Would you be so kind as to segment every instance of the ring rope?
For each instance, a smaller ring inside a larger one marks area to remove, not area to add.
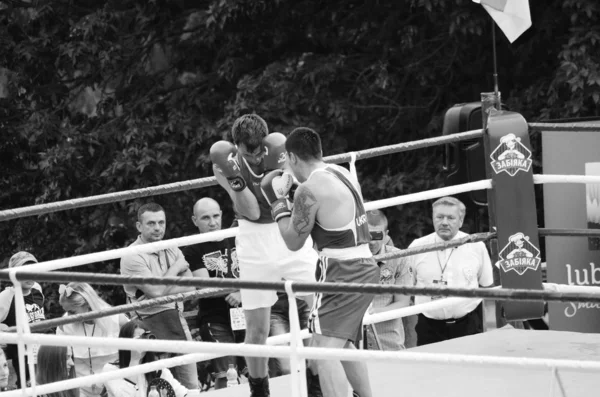
[[[547,228],[539,228],[539,235],[545,237],[559,236],[570,237],[600,237],[600,229],[585,229],[567,228],[563,229]]]
[[[96,311],[91,311],[84,313],[60,317],[37,322],[31,324],[29,329],[33,332],[40,331],[72,323],[87,321],[109,316],[127,313],[146,308],[168,303],[177,302],[199,298],[203,299],[223,296],[235,291],[234,289],[225,289],[209,288],[199,290],[165,296],[122,305]],[[6,328],[6,332],[15,332],[16,326]]]
[[[192,353],[165,359],[158,360],[150,363],[141,364],[112,371],[78,377],[37,386],[35,391],[31,388],[16,389],[11,391],[0,392],[0,397],[17,397],[26,395],[31,396],[42,396],[61,391],[78,388],[96,383],[96,384],[103,383],[109,380],[121,379],[127,377],[134,376],[148,372],[157,371],[166,368],[195,363],[200,361],[209,360],[216,356],[204,353]],[[48,345],[53,345],[49,342]]]
[[[213,176],[185,181],[175,182],[156,186],[106,194],[42,204],[0,211],[0,221],[4,221],[18,218],[55,212],[134,199],[201,188],[216,185],[216,180]],[[479,138],[483,136],[483,130],[479,129],[437,137],[368,149],[356,152],[357,160],[434,146]],[[600,127],[594,124],[562,124],[540,123],[528,123],[529,127],[535,130],[558,131],[598,131]],[[324,160],[329,163],[341,163],[351,161],[349,153],[344,153],[325,157]]]
[[[599,363],[582,361],[546,359],[463,355],[455,354],[418,353],[409,351],[395,352],[386,352],[357,350],[359,351],[351,351],[352,359],[362,361],[366,359],[382,361],[421,361],[441,363],[468,363],[477,364],[515,366],[513,365],[534,367],[545,369],[557,367],[575,369],[587,371],[598,371],[600,367]],[[39,386],[39,393],[43,395],[62,390],[80,387],[92,383],[98,383],[113,379],[118,379],[162,368],[206,360],[212,356],[203,353],[194,353],[108,372],[76,378]],[[306,348],[302,347],[299,354],[309,359],[307,353],[320,359],[327,359],[329,351],[334,350],[335,354],[344,354],[344,360],[349,353],[343,349]],[[243,344],[214,344],[224,349],[218,349],[221,355],[239,354],[239,349]],[[132,349],[128,341],[120,341],[128,345],[122,350],[147,350],[149,345],[155,350],[156,344],[143,340],[136,340],[132,342],[140,342]],[[74,345],[63,336],[46,335],[54,340],[46,338],[48,345]],[[23,393],[27,395],[33,395],[31,388],[0,393],[0,397],[17,397]],[[277,349],[277,354],[273,355],[275,349],[269,348],[268,354],[278,357],[289,357],[278,351],[285,351],[286,347]],[[111,345],[117,338],[100,338],[109,341],[102,346]],[[79,339],[101,339],[99,338],[75,337]],[[257,345],[252,345],[253,353],[257,351]],[[198,350],[197,342],[193,346],[194,350]],[[82,341],[82,345],[87,346],[91,345]],[[58,338],[64,338],[59,344]],[[173,341],[168,341],[171,347]],[[189,347],[184,348],[189,352]],[[322,350],[328,351],[323,354]],[[249,346],[245,344],[244,349]]]
[[[153,252],[175,246],[181,246],[222,239],[235,236],[237,228],[223,230],[151,243],[73,257],[54,260],[31,265],[30,270],[48,271],[61,269],[90,263],[119,258],[125,255],[138,253]],[[412,194],[365,203],[366,210],[404,204],[408,202],[423,200],[479,189],[491,187],[491,180],[480,181]],[[586,176],[575,176],[579,179],[575,183],[600,183],[600,177]],[[565,181],[565,175],[555,175],[551,176],[543,175],[547,181]],[[538,183],[543,183],[538,179]]]
[[[600,183],[600,176],[584,175],[561,175],[533,174],[533,182],[536,184],[564,183],[567,184],[578,183],[585,184],[595,184]]]
[[[534,130],[551,131],[566,131],[577,132],[596,131],[600,131],[600,124],[586,123],[577,124],[575,123],[566,123],[562,124],[558,123],[545,123],[528,123],[529,128]]]
[[[199,234],[161,241],[105,251],[64,258],[28,265],[28,270],[33,271],[45,272],[78,266],[91,263],[98,262],[120,258],[124,256],[142,253],[150,253],[169,248],[189,245],[211,241],[221,240],[225,238],[233,237],[237,235],[238,227]],[[445,188],[432,190],[428,192],[414,194],[365,203],[365,208],[368,210],[379,208],[386,206],[399,205],[390,200],[402,201],[402,197],[409,197],[405,202],[409,202],[428,199],[473,190],[473,186],[490,186],[490,181],[480,181],[466,184],[453,186]]]
[[[415,255],[435,251],[458,247],[468,243],[483,242],[490,240],[496,237],[496,233],[490,233],[474,233],[458,239],[434,243],[432,244],[422,245],[405,249],[400,249],[390,252],[373,256],[376,261],[383,261]]]
[[[215,176],[202,178],[131,190],[111,193],[50,203],[36,205],[0,211],[0,221],[4,221],[24,217],[44,214],[72,209],[104,204],[144,197],[184,191],[212,186],[217,184]],[[466,132],[438,137],[362,150],[356,152],[356,159],[364,159],[383,155],[396,153],[443,144],[456,142],[481,137],[483,133],[481,129]],[[347,153],[324,157],[324,161],[335,164],[350,161],[352,157]]]
[[[490,189],[492,188],[492,181],[488,179],[489,180],[483,180],[445,187],[421,192],[408,194],[390,198],[367,202],[364,205],[366,211],[370,210],[395,206],[437,198],[446,196],[450,196],[458,194],[477,190]]]
[[[581,292],[571,291],[565,292],[522,289],[454,288],[425,286],[421,287],[411,286],[352,283],[340,283],[296,282],[293,287],[295,292],[315,292],[345,294],[394,294],[431,296],[430,295],[492,299],[497,300],[505,300],[579,302],[587,302],[600,303],[600,292]],[[17,275],[19,280],[34,280],[46,282],[51,281],[55,282],[68,281],[89,282],[98,284],[119,285],[138,285],[142,284],[190,286],[200,288],[212,287],[221,288],[285,291],[285,283],[278,281],[253,281],[230,279],[187,277],[152,277],[64,272],[32,273],[21,269]],[[6,279],[6,272],[0,272],[0,279]]]
[[[449,364],[449,363],[487,365],[502,365],[514,367],[530,367],[548,369],[554,367],[596,372],[600,370],[600,361],[589,361],[579,360],[493,356],[480,356],[461,354],[434,353],[403,351],[386,351],[307,347],[298,346],[298,356],[307,359],[317,359],[351,361],[398,361],[411,362],[420,361]],[[145,340],[125,338],[89,337],[68,335],[31,334],[23,337],[26,343],[60,346],[112,347],[122,350],[146,351],[150,345],[153,351],[169,352],[182,354],[191,353],[204,353],[224,355],[237,355],[257,357],[268,357],[289,358],[291,350],[289,346],[258,345],[252,344],[219,343],[195,341],[153,340],[149,343]],[[7,342],[14,342],[19,338],[16,334],[7,334]]]

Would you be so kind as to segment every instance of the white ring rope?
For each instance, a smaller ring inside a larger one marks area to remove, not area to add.
[[[559,359],[488,356],[479,356],[463,354],[431,353],[404,351],[396,352],[367,350],[363,351],[346,349],[305,347],[298,346],[298,356],[308,359],[354,361],[403,361],[407,362],[420,361],[435,363],[445,363],[488,365],[514,366],[542,369],[546,369],[554,367],[568,369],[595,372],[600,371],[600,361],[594,361]],[[280,346],[189,341],[157,340],[152,341],[123,338],[89,337],[68,335],[31,334],[23,337],[24,342],[58,346],[114,347],[123,350],[150,351],[156,351],[186,354],[191,353],[204,353],[224,355],[237,355],[257,357],[268,357],[289,358],[291,353],[290,346]],[[7,334],[8,341],[16,341],[19,337],[15,334]]]
[[[194,363],[214,358],[214,355],[203,353],[193,353],[155,361],[150,363],[142,364],[117,370],[89,375],[42,385],[38,385],[36,390],[37,394],[41,396],[61,391],[88,386],[95,384],[100,384],[110,380],[120,379],[176,366]],[[0,397],[18,397],[19,395],[28,396],[35,396],[33,388],[24,388],[0,393]]]
[[[142,253],[150,253],[169,248],[189,245],[211,241],[215,241],[236,236],[238,232],[238,227],[222,230],[166,240],[100,252],[59,259],[32,264],[27,266],[27,271],[49,271],[63,269],[98,262],[120,258],[124,256]],[[474,182],[433,190],[365,203],[365,208],[369,210],[381,208],[450,195],[474,190],[491,188],[491,183],[488,179],[482,181]]]
[[[458,194],[478,190],[489,189],[493,186],[491,180],[480,180],[482,181],[471,182],[463,184],[450,186],[421,192],[403,195],[396,197],[368,202],[365,203],[365,209],[370,210],[395,206],[416,202]]]
[[[535,184],[565,183],[570,184],[593,184],[600,183],[600,176],[580,175],[556,175],[536,174],[532,176]]]
[[[189,245],[237,236],[238,228],[231,228],[218,231],[171,239],[129,247],[42,262],[28,266],[28,271],[51,271],[119,258],[128,255],[153,252],[169,248]],[[365,203],[365,209],[370,210],[400,205],[452,195],[476,190],[489,189],[493,186],[490,179],[452,186],[380,200]],[[533,175],[534,183],[600,183],[600,176],[564,175]]]

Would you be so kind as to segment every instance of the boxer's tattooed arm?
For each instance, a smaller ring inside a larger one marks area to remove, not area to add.
[[[294,208],[292,220],[294,229],[299,235],[310,233],[314,225],[315,217],[315,213],[317,201],[314,195],[306,186],[302,186],[302,189],[296,192],[294,199]]]

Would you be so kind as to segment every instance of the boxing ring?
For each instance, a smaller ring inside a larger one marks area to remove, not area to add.
[[[0,393],[0,397],[36,396],[179,365],[208,360],[216,356],[233,355],[290,358],[292,374],[271,379],[271,394],[276,395],[292,392],[292,397],[306,397],[305,359],[330,359],[368,361],[373,394],[377,396],[399,395],[432,396],[442,393],[449,396],[501,395],[588,396],[600,387],[600,335],[567,332],[519,330],[506,328],[398,352],[330,349],[305,347],[301,341],[310,337],[307,330],[300,330],[295,297],[296,292],[320,292],[425,295],[437,295],[445,298],[422,304],[366,316],[364,321],[366,325],[403,317],[454,304],[465,299],[481,298],[511,302],[600,302],[600,294],[595,287],[588,287],[545,284],[543,289],[476,289],[398,286],[393,285],[277,282],[254,282],[226,279],[128,277],[117,275],[64,272],[60,270],[135,254],[217,240],[236,235],[238,228],[223,230],[130,247],[60,259],[0,271],[0,280],[9,280],[14,284],[17,310],[17,327],[0,333],[1,342],[18,344],[20,361],[25,355],[25,344],[100,347],[112,346],[119,349],[179,353],[183,355],[137,366],[38,386],[33,378],[31,387]],[[291,333],[269,338],[267,346],[186,341],[142,340],[38,334],[31,333],[64,324],[89,320],[163,303],[222,295],[239,288],[250,289],[272,289],[289,293]],[[27,280],[42,282],[63,282],[76,281],[108,285],[143,284],[196,286],[200,290],[31,324],[25,320],[24,299],[19,283]],[[148,188],[1,211],[0,221],[215,185],[214,176]],[[331,156],[324,159],[331,163],[349,162],[351,172],[356,176],[356,160],[482,137],[484,130],[474,131]],[[477,190],[494,189],[494,178],[364,203],[368,211]],[[379,260],[406,256],[497,238],[497,232],[474,234],[458,240],[413,248],[377,256]],[[533,184],[574,183],[581,184],[600,183],[600,177],[577,175],[532,175]],[[598,130],[598,125],[567,125],[529,124],[529,128],[583,131]],[[598,236],[598,231],[575,229],[554,230],[539,229],[539,235]],[[209,391],[215,395],[246,396],[250,392],[245,384],[224,390]]]

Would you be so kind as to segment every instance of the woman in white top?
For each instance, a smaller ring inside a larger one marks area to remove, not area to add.
[[[179,383],[173,376],[169,369],[165,368],[161,370],[119,379],[106,381],[105,386],[109,397],[147,397],[151,385],[156,385],[163,395],[162,390],[167,391],[167,397],[185,397],[188,393],[188,389]],[[119,350],[119,361],[105,366],[103,370],[107,372],[155,361],[159,359],[156,353],[152,352],[143,352],[124,350]],[[125,338],[146,339],[157,339],[149,331],[147,327],[140,320],[132,320],[121,328],[119,337]]]
[[[59,303],[66,312],[65,316],[79,314],[106,309],[112,307],[103,300],[89,284],[85,283],[72,282],[67,285],[59,285]],[[84,322],[78,322],[64,325],[57,328],[56,335],[68,335],[117,338],[121,324],[127,323],[128,319],[122,314],[100,318]],[[118,349],[110,347],[102,347],[92,348],[76,345],[73,349],[76,376],[81,377],[101,372],[105,364],[117,360]],[[81,397],[99,397],[103,388],[103,384],[94,384],[81,387],[80,391]]]

